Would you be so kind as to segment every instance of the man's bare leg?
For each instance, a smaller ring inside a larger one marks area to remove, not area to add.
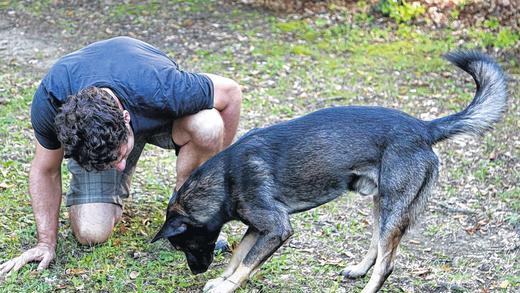
[[[118,205],[110,203],[88,203],[86,204],[74,205],[69,208],[69,217],[73,233],[78,241],[79,242],[84,245],[92,245],[105,242],[111,236],[114,226],[120,221],[122,214],[122,208]]]
[[[214,109],[201,111],[195,114],[178,119],[173,123],[172,137],[175,143],[181,147],[178,155],[176,167],[177,171],[176,190],[178,190],[189,176],[193,170],[210,158],[232,143],[237,131],[239,121],[242,95],[239,85],[231,79],[211,74],[206,75],[212,80],[214,87]]]
[[[190,175],[193,170],[220,151],[223,147],[223,136],[224,128],[222,119],[217,110],[213,109],[201,111],[195,114],[178,119],[174,122],[172,136],[174,141],[180,148],[176,162],[177,175],[176,182],[176,190],[178,190]]]

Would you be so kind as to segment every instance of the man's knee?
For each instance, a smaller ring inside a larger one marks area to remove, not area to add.
[[[217,110],[213,109],[209,110],[206,110],[201,113],[205,116],[200,118],[200,122],[196,130],[196,134],[194,136],[194,143],[200,148],[210,150],[220,150],[222,147],[224,131],[224,124],[222,118]]]
[[[88,204],[74,205],[69,208],[69,216],[73,233],[78,241],[79,242],[84,245],[92,245],[105,242],[110,236],[116,223],[120,220],[122,212],[121,206],[109,203],[90,203]]]
[[[174,142],[182,146],[183,145],[189,142],[193,144],[196,148],[207,152],[211,152],[214,150],[220,150],[223,144],[224,124],[222,118],[217,110],[213,109],[208,110],[203,110],[197,113],[180,119],[174,123],[174,127],[172,135]]]

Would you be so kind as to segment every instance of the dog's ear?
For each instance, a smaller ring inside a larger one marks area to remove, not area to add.
[[[162,226],[160,230],[152,240],[151,243],[153,243],[158,240],[162,238],[167,238],[175,236],[184,233],[187,229],[187,225],[183,223],[179,225],[173,225],[175,224],[168,221]]]

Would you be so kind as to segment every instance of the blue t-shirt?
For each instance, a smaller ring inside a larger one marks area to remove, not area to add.
[[[77,94],[80,90],[90,86],[111,88],[131,117],[131,125],[135,136],[148,136],[171,126],[174,119],[212,108],[214,91],[212,82],[206,75],[182,71],[167,55],[156,48],[144,42],[127,37],[118,37],[97,42],[60,58],[52,67],[40,84],[34,96],[31,109],[31,121],[37,139],[42,146],[48,149],[56,149],[61,146],[54,127],[54,119],[60,107],[66,100],[69,95]]]

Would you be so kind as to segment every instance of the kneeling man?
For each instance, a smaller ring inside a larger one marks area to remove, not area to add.
[[[68,167],[71,174],[70,190],[66,193],[72,230],[78,241],[83,244],[97,244],[107,240],[122,214],[122,199],[129,196],[131,178],[140,155],[147,142],[163,148],[174,149],[177,155],[176,166],[176,190],[180,187],[194,169],[231,143],[236,133],[239,119],[242,95],[239,85],[231,79],[211,74],[201,74],[184,71],[164,53],[147,43],[127,37],[118,37],[97,42],[63,57],[56,62],[38,87],[32,103],[31,118],[36,138],[36,148],[29,175],[29,185],[39,244],[0,266],[0,277],[32,261],[40,261],[38,269],[45,269],[54,258],[57,241],[58,219],[62,191],[61,178],[61,163],[64,157],[69,158]]]

